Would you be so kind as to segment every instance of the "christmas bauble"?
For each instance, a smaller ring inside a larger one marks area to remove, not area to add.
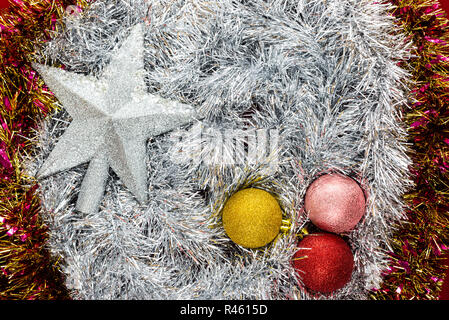
[[[237,192],[229,198],[224,207],[222,217],[223,225],[226,232],[232,241],[244,247],[251,248],[256,248],[264,246],[272,241],[279,234],[282,218],[282,212],[278,202],[271,194],[263,190],[255,188],[249,188]]]
[[[318,227],[323,230],[331,232],[338,233],[349,231],[355,227],[365,213],[366,201],[364,193],[356,181],[346,176],[338,174],[327,174],[318,178],[311,184],[306,193],[305,200],[305,209],[308,213],[310,220]]]
[[[302,281],[307,288],[323,293],[330,293],[341,288],[350,281],[354,265],[353,255],[350,248],[342,238],[334,234],[326,233],[315,233],[307,236],[299,242],[298,247],[300,248],[294,255],[293,265]]]

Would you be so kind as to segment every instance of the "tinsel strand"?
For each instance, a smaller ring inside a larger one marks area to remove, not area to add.
[[[448,225],[449,219],[448,185],[449,177],[449,137],[447,129],[449,118],[448,104],[449,100],[449,22],[437,1],[421,0],[391,0],[397,8],[394,13],[402,27],[415,44],[414,57],[407,62],[416,86],[412,93],[415,100],[407,114],[405,120],[409,128],[409,141],[412,148],[411,157],[413,161],[410,171],[415,183],[415,188],[404,196],[408,205],[407,214],[408,220],[397,226],[392,242],[393,251],[389,253],[390,265],[383,275],[383,283],[379,289],[373,291],[371,295],[372,299],[411,299],[434,300],[438,298],[446,268],[442,263],[444,251],[448,249],[449,241]]]
[[[62,27],[60,21],[68,5],[72,4],[83,5],[79,2],[61,0],[13,0],[7,12],[0,17],[0,126],[0,290],[0,299],[64,299],[69,297],[56,261],[51,256],[46,246],[49,230],[40,217],[40,202],[37,191],[37,184],[25,174],[21,158],[33,148],[33,140],[38,122],[53,108],[55,99],[35,73],[30,64],[35,45],[48,41],[52,33]]]

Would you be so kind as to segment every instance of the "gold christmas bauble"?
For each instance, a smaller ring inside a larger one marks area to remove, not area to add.
[[[264,246],[272,241],[279,233],[282,221],[282,212],[278,202],[271,194],[263,190],[254,188],[249,188],[237,192],[229,198],[223,209],[222,220],[225,231],[232,241],[246,248],[256,248]]]

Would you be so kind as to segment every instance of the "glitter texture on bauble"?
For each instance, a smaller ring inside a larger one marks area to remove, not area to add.
[[[305,208],[312,223],[323,230],[335,233],[342,233],[352,230],[357,224],[365,213],[366,203],[365,194],[356,181],[346,176],[339,174],[327,174],[321,176],[312,183],[306,192],[305,201]]]
[[[342,288],[350,281],[354,265],[354,258],[351,250],[347,243],[340,237],[336,235],[328,233],[315,233],[306,237],[298,243],[299,250],[294,254],[293,264],[303,284],[311,290],[323,293],[330,293]]]
[[[269,192],[256,188],[249,188],[240,191],[231,196],[224,206],[222,219],[225,231],[232,241],[246,248],[256,248],[264,246],[272,241],[279,233],[282,221],[282,211],[276,199]]]

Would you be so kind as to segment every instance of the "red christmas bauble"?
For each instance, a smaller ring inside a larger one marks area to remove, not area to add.
[[[350,248],[346,242],[340,237],[334,234],[328,233],[315,233],[307,236],[297,244],[300,249],[294,254],[293,265],[305,287],[314,291],[325,293],[330,293],[343,287],[350,281],[354,266],[354,259]]]
[[[309,217],[313,224],[323,230],[335,233],[339,233],[352,230],[360,220],[365,213],[366,201],[364,193],[356,181],[346,176],[338,174],[327,174],[318,178],[311,184],[306,193],[305,200],[305,209],[308,213]]]

